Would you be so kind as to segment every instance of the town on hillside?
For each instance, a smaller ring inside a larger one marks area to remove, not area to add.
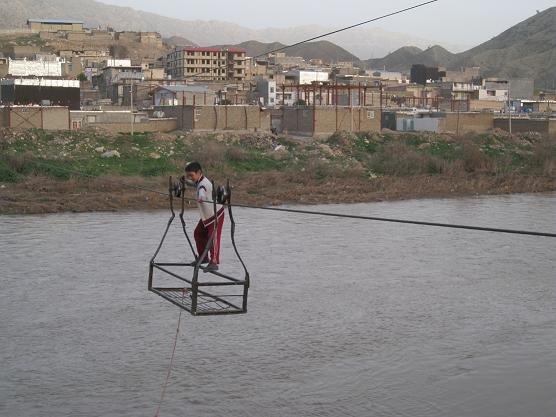
[[[407,73],[381,68],[366,68],[363,62],[329,62],[322,59],[306,59],[280,51],[252,56],[244,48],[171,45],[157,32],[116,31],[111,28],[87,28],[82,21],[63,19],[28,19],[26,29],[2,32],[0,46],[0,127],[78,130],[94,126],[116,132],[192,130],[247,130],[310,136],[327,135],[339,131],[421,131],[463,133],[489,131],[496,128],[516,132],[536,131],[547,135],[556,134],[556,97],[553,91],[536,91],[534,80],[522,78],[484,77],[479,67],[461,68],[455,71],[416,63]]]

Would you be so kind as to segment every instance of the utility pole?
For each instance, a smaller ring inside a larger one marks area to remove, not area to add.
[[[133,81],[132,79],[130,86],[131,84],[130,93],[130,102],[131,122],[131,135],[133,138],[134,132],[134,123],[133,96]]]
[[[509,133],[512,134],[512,127],[511,108],[511,91],[510,93],[511,83],[509,79],[508,82],[508,115],[509,129]]]
[[[460,118],[460,104],[458,99],[457,104],[457,114],[456,131],[456,137],[459,138],[459,134]]]
[[[383,91],[382,80],[379,81],[380,97],[380,131],[382,131],[383,127],[382,121],[383,107]],[[373,101],[374,99],[374,94],[373,96]]]

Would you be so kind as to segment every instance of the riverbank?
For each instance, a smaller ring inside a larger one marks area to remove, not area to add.
[[[168,200],[162,195],[125,187],[122,183],[163,191],[167,188],[167,177],[180,175],[185,161],[198,160],[202,162],[207,173],[220,184],[229,178],[234,186],[234,201],[248,204],[325,203],[367,202],[404,199],[556,191],[556,142],[537,135],[509,135],[503,132],[457,137],[451,135],[382,133],[336,134],[326,139],[296,138],[255,133],[159,134],[113,135],[92,131],[50,133],[42,131],[17,132],[4,130],[0,132],[0,210],[1,214],[164,209]]]

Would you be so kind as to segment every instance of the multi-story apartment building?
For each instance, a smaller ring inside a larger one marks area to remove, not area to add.
[[[167,73],[175,79],[192,78],[203,80],[211,80],[222,81],[229,80],[241,82],[245,79],[247,66],[246,57],[246,50],[239,48],[209,48],[188,47],[184,48],[177,48],[167,55],[166,66]]]

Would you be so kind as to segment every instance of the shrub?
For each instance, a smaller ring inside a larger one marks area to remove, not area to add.
[[[434,174],[442,172],[442,160],[429,154],[415,150],[403,142],[396,141],[388,144],[382,147],[374,154],[369,158],[368,163],[369,167],[372,171],[386,175],[403,176],[423,174]]]
[[[464,168],[466,172],[484,172],[492,170],[492,164],[488,157],[482,152],[478,145],[471,141],[463,141],[461,151],[461,156],[463,163]]]
[[[226,157],[227,147],[223,144],[208,139],[206,142],[201,142],[192,147],[186,156],[187,160],[182,162],[198,161],[203,167],[212,168],[220,167],[224,164]]]
[[[14,183],[19,181],[23,178],[22,177],[19,173],[12,169],[4,160],[0,160],[0,182],[5,182]]]

